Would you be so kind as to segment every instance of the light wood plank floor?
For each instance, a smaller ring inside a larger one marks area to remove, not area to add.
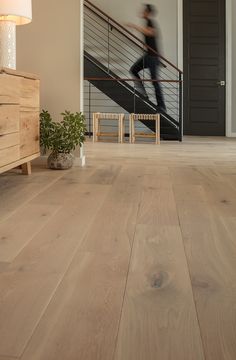
[[[236,360],[236,140],[220,138],[188,138],[183,143],[165,141],[159,146],[148,144],[115,144],[87,142],[85,148],[87,163],[85,168],[76,167],[69,171],[61,172],[47,170],[43,165],[34,164],[32,176],[27,177],[11,172],[0,175],[0,360],[208,360]]]

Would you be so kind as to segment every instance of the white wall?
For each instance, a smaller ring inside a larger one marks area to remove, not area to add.
[[[167,59],[177,65],[177,54],[178,34],[177,30],[178,28],[178,23],[177,12],[178,0],[163,0],[153,1],[148,1],[148,3],[157,5],[158,10],[158,14],[157,19],[159,26],[161,30],[163,47],[163,54]],[[143,21],[139,18],[140,11],[142,8],[142,4],[145,3],[143,0],[98,0],[92,0],[92,2],[103,10],[116,20],[122,24],[126,23],[131,22],[138,24]]]
[[[58,117],[61,112],[65,110],[78,111],[82,110],[82,63],[83,59],[82,52],[81,29],[82,25],[82,0],[33,0],[33,20],[31,24],[17,28],[17,69],[39,74],[41,81],[41,107],[50,111],[54,116]]]
[[[232,2],[232,131],[236,137],[236,1],[234,0]]]

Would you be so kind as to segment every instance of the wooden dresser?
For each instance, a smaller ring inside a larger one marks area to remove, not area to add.
[[[20,72],[4,68],[0,68],[0,173],[4,172],[13,168],[21,166],[23,173],[29,174],[31,171],[30,161],[40,156],[39,133],[39,87],[40,83],[38,78],[34,75]]]

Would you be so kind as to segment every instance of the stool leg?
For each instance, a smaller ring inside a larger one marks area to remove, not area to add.
[[[159,146],[160,144],[160,115],[159,113],[157,120],[157,128],[158,132],[157,130],[157,137],[158,135],[157,142]]]
[[[135,119],[133,116],[132,121],[132,142],[134,145],[135,141]]]
[[[124,143],[124,114],[121,115],[121,121],[120,119],[121,123],[121,143]]]
[[[98,142],[98,136],[99,122],[99,118],[97,115],[95,123],[95,141]]]
[[[131,143],[132,130],[131,127],[131,115],[129,115],[129,143]]]
[[[130,135],[129,133],[130,139],[129,138],[131,144],[132,142],[133,144],[133,116],[131,113],[129,121],[129,129]]]
[[[95,129],[96,115],[97,114],[93,113],[93,142],[95,142]]]
[[[156,133],[156,146],[158,143],[158,131],[159,133],[158,124],[158,120],[157,117],[155,121]]]
[[[123,114],[121,118],[121,141],[123,145],[124,139],[125,125],[124,120],[125,122],[125,115]]]
[[[118,142],[121,143],[122,143],[122,119],[121,115],[119,115],[118,124]]]
[[[98,118],[97,127],[97,141],[99,141],[99,137],[101,132],[101,120],[102,119]]]

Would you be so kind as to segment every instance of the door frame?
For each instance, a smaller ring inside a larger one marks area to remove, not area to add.
[[[226,127],[225,131],[226,133],[226,137],[236,137],[236,133],[232,133],[232,0],[226,0],[226,110],[225,121]],[[183,0],[178,0],[178,18],[177,25],[178,27],[177,31],[178,35],[178,68],[183,69],[183,42],[184,44],[183,31],[184,20],[183,17]]]

